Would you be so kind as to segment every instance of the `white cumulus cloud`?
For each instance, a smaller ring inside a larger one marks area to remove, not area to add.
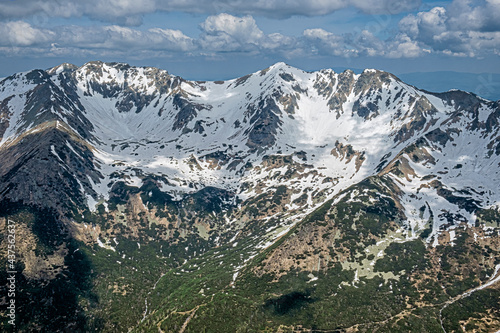
[[[404,42],[408,47],[412,45],[416,53],[417,47],[437,52],[441,52],[448,55],[475,57],[490,53],[496,54],[500,48],[500,1],[496,0],[477,1],[461,0],[455,0],[447,7],[435,7],[428,11],[408,15],[399,22],[399,28],[401,33],[411,39]]]
[[[279,52],[287,55],[292,48],[296,47],[297,41],[295,37],[287,36],[280,33],[272,33],[267,35],[257,26],[256,22],[252,16],[237,17],[226,13],[223,13],[218,15],[210,16],[200,25],[202,32],[197,42],[203,51],[228,52],[251,52],[256,53]]]
[[[12,22],[0,23],[0,44],[4,46],[28,46],[37,44],[41,44],[47,42],[51,40],[55,37],[55,33],[48,30],[39,29],[32,27],[29,23],[21,21],[10,21]]]
[[[251,44],[257,45],[264,36],[264,34],[258,27],[252,16],[237,17],[224,13],[218,15],[208,17],[200,26],[203,31],[201,42],[204,47],[209,49],[211,48],[218,49],[227,47],[231,48]]]

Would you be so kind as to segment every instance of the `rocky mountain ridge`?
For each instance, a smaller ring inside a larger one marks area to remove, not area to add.
[[[89,176],[66,177],[80,184],[71,197],[85,195],[92,211],[96,202],[108,199],[111,188],[117,181],[138,185],[142,182],[135,173],[163,175],[165,192],[175,196],[207,186],[220,187],[238,192],[245,199],[254,195],[251,191],[241,192],[241,184],[249,182],[255,187],[263,180],[247,165],[260,165],[263,156],[298,154],[304,166],[316,169],[318,183],[330,177],[338,184],[327,183],[330,196],[361,180],[382,170],[398,155],[404,166],[408,158],[403,151],[414,145],[425,145],[420,154],[432,161],[440,160],[431,155],[442,154],[441,162],[450,155],[459,160],[453,165],[448,161],[433,166],[434,174],[463,165],[459,173],[485,168],[486,178],[479,181],[499,185],[498,164],[494,162],[500,151],[500,140],[497,135],[499,109],[497,102],[489,102],[471,94],[457,91],[439,94],[431,94],[406,85],[391,74],[369,69],[358,75],[348,71],[339,74],[329,70],[307,73],[280,63],[260,72],[226,82],[190,82],[153,68],[135,68],[127,65],[92,62],[80,67],[64,64],[46,71],[34,71],[9,77],[2,82],[2,153],[21,138],[28,141],[31,133],[54,128],[75,138],[52,141],[67,141],[66,147],[44,144],[63,169],[68,164],[59,155],[59,151],[69,158],[83,159],[80,164]],[[483,208],[498,201],[498,197],[481,199]],[[71,142],[85,141],[86,148],[74,150]],[[481,153],[472,162],[458,163],[462,159],[470,159],[473,151]],[[303,195],[302,186],[295,186],[295,196]],[[2,196],[10,198],[9,190],[2,190]],[[15,190],[17,197],[27,191]]]

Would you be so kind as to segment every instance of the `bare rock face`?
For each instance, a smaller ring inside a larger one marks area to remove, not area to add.
[[[279,115],[281,111],[274,100],[270,98],[260,101],[258,105],[255,107],[255,111],[250,111],[251,116],[250,121],[251,127],[247,130],[248,140],[245,144],[253,150],[261,150],[271,146],[275,143],[277,131],[282,122],[280,119]]]
[[[80,207],[87,201],[81,189],[93,196],[97,196],[92,189],[91,182],[100,182],[101,175],[93,159],[92,153],[88,146],[83,141],[76,139],[74,135],[56,121],[39,126],[37,132],[20,139],[18,144],[12,144],[7,148],[1,150],[0,155],[3,162],[0,168],[0,175],[1,183],[0,192],[3,199],[35,206],[59,209],[62,215],[66,213],[73,207]]]

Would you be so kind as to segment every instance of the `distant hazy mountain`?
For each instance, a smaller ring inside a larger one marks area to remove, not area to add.
[[[442,92],[453,89],[457,89],[474,93],[484,98],[495,101],[500,99],[500,74],[483,73],[479,74],[448,71],[441,71],[437,72],[431,72],[415,73],[399,74],[398,76],[405,82],[429,91]]]
[[[95,61],[79,67],[70,64],[12,75],[0,82],[0,229],[7,234],[9,220],[16,221],[18,288],[17,328],[22,331],[193,332],[389,332],[494,331],[499,329],[500,213],[500,104],[463,91],[432,92],[412,86],[390,73],[369,69],[360,72],[324,70],[309,73],[282,63],[229,81],[189,81],[161,69]],[[8,237],[0,238],[2,264],[8,264]]]

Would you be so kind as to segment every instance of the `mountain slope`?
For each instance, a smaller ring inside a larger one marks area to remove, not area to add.
[[[131,67],[127,64],[92,62],[81,67],[65,64],[45,71],[37,70],[8,77],[0,83],[0,199],[3,217],[34,214],[47,208],[64,230],[57,245],[51,244],[35,258],[28,250],[19,256],[51,265],[50,254],[58,249],[64,263],[75,240],[94,267],[94,292],[107,302],[87,300],[79,305],[90,315],[80,328],[125,331],[141,322],[138,331],[164,325],[191,330],[225,331],[266,329],[249,323],[247,317],[230,324],[220,320],[229,303],[270,322],[269,330],[277,327],[369,330],[394,324],[391,318],[401,316],[409,325],[414,312],[429,306],[430,315],[436,318],[441,302],[496,277],[500,199],[500,105],[465,92],[430,93],[406,84],[391,74],[375,70],[336,73],[330,69],[309,73],[281,63],[234,80],[209,82],[187,81],[160,69]],[[336,322],[320,316],[323,308],[333,308],[341,288],[342,300],[357,297],[366,314],[359,318],[350,306]],[[425,290],[444,275],[443,292],[423,301]],[[355,293],[358,288],[376,296],[371,302]],[[140,300],[145,305],[124,309],[120,304]],[[23,219],[36,237],[37,220]],[[420,329],[431,331],[444,325],[440,320]],[[28,330],[37,324],[26,318],[21,322]],[[474,263],[474,270],[461,265],[465,259]],[[226,300],[228,289],[236,300]],[[385,311],[372,315],[378,305]],[[199,270],[202,278],[189,275]],[[454,268],[443,266],[442,259]],[[412,310],[399,311],[403,305]]]

